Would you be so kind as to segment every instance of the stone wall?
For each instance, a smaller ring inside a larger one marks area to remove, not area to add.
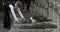
[[[56,8],[58,8],[57,4],[57,0],[35,0],[35,2],[34,4],[32,0],[30,8],[31,12],[33,14],[32,12],[37,13],[43,14],[45,16],[51,19],[53,19],[53,23],[54,21],[56,24],[57,20],[57,13],[58,9]]]

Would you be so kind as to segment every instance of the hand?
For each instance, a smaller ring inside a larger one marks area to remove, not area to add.
[[[27,19],[23,18],[21,19],[25,21]]]
[[[21,22],[19,20],[15,20],[17,24],[18,23]]]

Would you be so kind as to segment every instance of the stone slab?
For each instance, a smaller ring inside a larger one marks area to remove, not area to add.
[[[13,29],[13,28],[8,31],[10,32],[51,32],[53,30],[49,29]]]

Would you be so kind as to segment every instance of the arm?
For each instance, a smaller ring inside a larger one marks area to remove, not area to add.
[[[16,21],[18,21],[18,20],[15,14],[13,5],[9,5],[10,8],[13,16]]]
[[[18,12],[21,17],[21,18],[25,20],[25,19],[19,8],[18,7]]]

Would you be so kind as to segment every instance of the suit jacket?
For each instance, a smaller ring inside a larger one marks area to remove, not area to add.
[[[10,11],[9,4],[14,4],[10,2],[6,3],[4,3],[3,8],[4,12],[4,16],[3,19],[4,17],[3,22],[4,27],[10,27]]]

